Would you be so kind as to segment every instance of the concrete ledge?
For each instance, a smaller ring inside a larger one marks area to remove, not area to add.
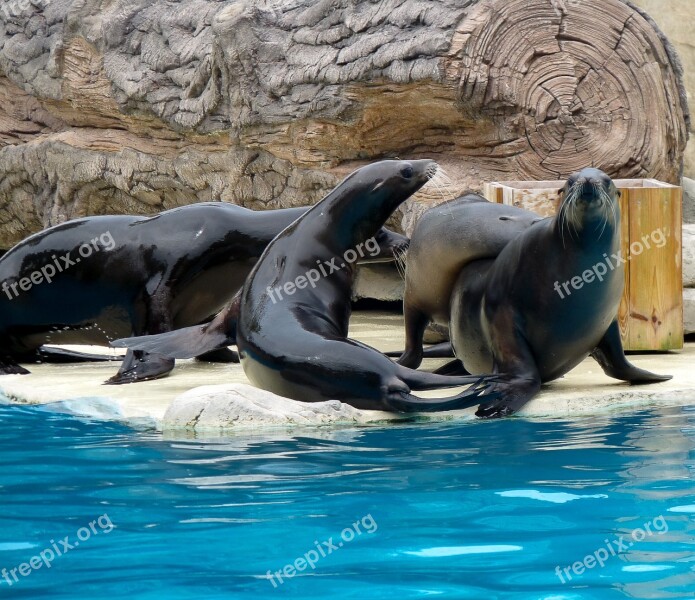
[[[152,427],[164,430],[171,434],[217,436],[238,431],[245,436],[257,429],[383,425],[390,422],[429,422],[474,419],[474,409],[408,416],[375,411],[362,411],[340,402],[304,403],[283,398],[251,386],[239,365],[201,363],[190,360],[179,361],[171,376],[161,380],[121,386],[105,386],[101,384],[117,370],[119,362],[66,365],[27,365],[32,374],[0,376],[0,390],[10,402],[24,404],[50,404],[53,410],[95,419],[118,420],[139,427]],[[628,412],[656,405],[695,405],[695,344],[688,344],[683,352],[629,356],[638,367],[675,376],[671,381],[634,387],[608,378],[592,359],[588,359],[562,379],[543,386],[541,393],[520,412],[518,416],[530,418],[572,418],[606,412]],[[376,313],[356,313],[351,326],[351,336],[382,350],[402,348],[402,317],[395,315]],[[423,396],[452,395],[456,389],[417,393]],[[425,362],[425,369],[434,369],[445,361]]]

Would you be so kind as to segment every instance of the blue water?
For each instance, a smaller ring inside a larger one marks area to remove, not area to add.
[[[280,432],[213,441],[164,439],[158,434],[61,415],[39,408],[0,406],[0,568],[6,568],[12,585],[0,577],[0,596],[10,598],[189,599],[244,598],[443,598],[460,599],[695,598],[695,410],[688,408],[659,409],[621,417],[595,417],[564,421],[531,421],[518,418],[491,422],[328,430],[294,436]],[[10,572],[43,551],[57,547],[65,537],[79,544],[38,569]],[[298,559],[294,574],[283,575],[281,570]]]

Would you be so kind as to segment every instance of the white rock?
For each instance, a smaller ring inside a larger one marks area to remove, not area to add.
[[[695,223],[695,180],[683,176],[681,184],[683,189],[683,206],[682,210],[684,223]]]
[[[366,265],[358,267],[353,296],[353,300],[366,298],[384,301],[399,301],[403,299],[404,291],[404,280],[399,273],[393,263]]]
[[[682,244],[683,260],[682,264],[683,268],[683,287],[695,287],[695,224],[683,224]]]
[[[684,333],[687,334],[695,333],[695,289],[689,288],[683,289],[684,327]]]
[[[360,424],[395,420],[395,415],[383,412],[358,410],[337,400],[314,403],[308,403],[291,400],[245,384],[224,384],[197,387],[182,394],[175,398],[164,415],[162,422],[162,430],[182,429],[195,431],[229,429],[261,425],[268,426],[347,424]]]

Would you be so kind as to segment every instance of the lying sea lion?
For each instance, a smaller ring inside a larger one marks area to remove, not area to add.
[[[111,340],[125,336],[157,333],[202,323],[215,315],[237,293],[260,255],[277,234],[308,211],[309,207],[262,211],[254,211],[226,203],[212,202],[176,208],[151,217],[133,216],[100,216],[77,219],[47,229],[29,237],[0,257],[0,373],[28,373],[17,362],[94,360],[93,356],[56,349],[41,348],[45,344],[84,344],[107,345]],[[129,352],[120,370],[108,383],[125,383],[161,377],[173,368],[174,360],[165,356],[139,352]],[[379,232],[385,252],[401,248],[408,242],[403,236],[384,230]],[[239,360],[231,350],[223,349],[200,358],[227,361]]]

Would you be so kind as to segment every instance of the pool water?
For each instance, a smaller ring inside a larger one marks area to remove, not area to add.
[[[401,425],[382,428],[305,430],[300,433],[269,431],[217,440],[165,439],[161,434],[58,414],[45,407],[0,406],[0,570],[0,598],[180,599],[258,598],[441,598],[462,599],[695,598],[695,409],[689,408],[652,409],[627,416],[584,417],[573,420],[535,421],[518,418],[489,422]]]

